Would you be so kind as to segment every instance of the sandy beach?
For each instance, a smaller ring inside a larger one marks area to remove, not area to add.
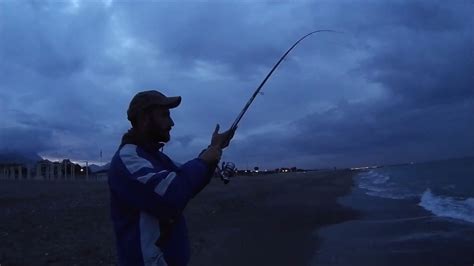
[[[189,229],[192,249],[191,266],[208,265],[308,265],[316,252],[321,240],[316,233],[318,228],[352,219],[358,216],[356,212],[337,203],[337,198],[351,192],[353,171],[330,171],[243,177],[237,177],[226,186],[216,179],[188,205],[185,213]],[[0,265],[112,265],[116,264],[114,237],[109,216],[109,196],[106,182],[83,182],[1,181],[0,192],[0,214],[2,223],[0,229]]]

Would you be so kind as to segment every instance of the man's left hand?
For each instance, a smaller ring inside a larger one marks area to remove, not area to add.
[[[219,124],[217,124],[212,136],[211,145],[212,146],[220,147],[222,149],[226,148],[229,144],[234,135],[236,128],[234,129],[230,129],[222,133],[220,133],[218,132],[220,127]]]

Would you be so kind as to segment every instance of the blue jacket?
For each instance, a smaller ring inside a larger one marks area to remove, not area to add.
[[[188,264],[190,253],[190,247],[185,220],[182,213],[188,201],[192,198],[208,184],[215,168],[207,166],[202,160],[197,158],[179,166],[163,153],[159,151],[160,146],[152,147],[144,145],[122,142],[121,146],[112,159],[108,176],[111,199],[111,216],[116,236],[117,251],[119,264],[124,266],[157,265],[179,266]]]

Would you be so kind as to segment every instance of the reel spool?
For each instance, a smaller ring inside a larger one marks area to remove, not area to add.
[[[230,162],[223,162],[221,168],[218,167],[218,172],[221,179],[224,183],[225,184],[229,183],[231,177],[235,176],[236,172],[236,168],[234,163]]]

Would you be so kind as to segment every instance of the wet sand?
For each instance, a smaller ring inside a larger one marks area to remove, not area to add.
[[[308,265],[316,251],[320,240],[315,232],[320,227],[349,220],[357,216],[356,212],[337,203],[336,198],[351,192],[353,171],[332,171],[330,172],[314,172],[245,177],[237,177],[226,186],[216,179],[188,205],[185,214],[188,224],[192,251],[190,266],[210,265]],[[116,260],[114,237],[109,216],[109,196],[106,182],[80,182],[6,181],[2,180],[0,184],[0,265],[115,265]]]
[[[342,266],[348,265],[357,266],[397,266],[401,265],[410,266],[443,266],[448,265],[452,266],[473,265],[474,261],[474,225],[465,221],[436,216],[418,205],[420,198],[396,199],[374,197],[366,194],[366,190],[354,187],[351,193],[339,199],[340,204],[360,211],[360,218],[325,227],[318,231],[318,235],[324,239],[311,265],[317,266],[321,265]]]
[[[190,266],[211,265],[307,265],[317,250],[319,241],[315,230],[325,225],[338,223],[353,218],[357,215],[353,210],[343,207],[336,202],[337,198],[351,191],[353,171],[337,171],[322,173],[315,172],[309,173],[280,174],[271,176],[245,177],[238,177],[227,185],[220,184],[216,182],[190,204],[187,211],[188,223],[193,251]]]

